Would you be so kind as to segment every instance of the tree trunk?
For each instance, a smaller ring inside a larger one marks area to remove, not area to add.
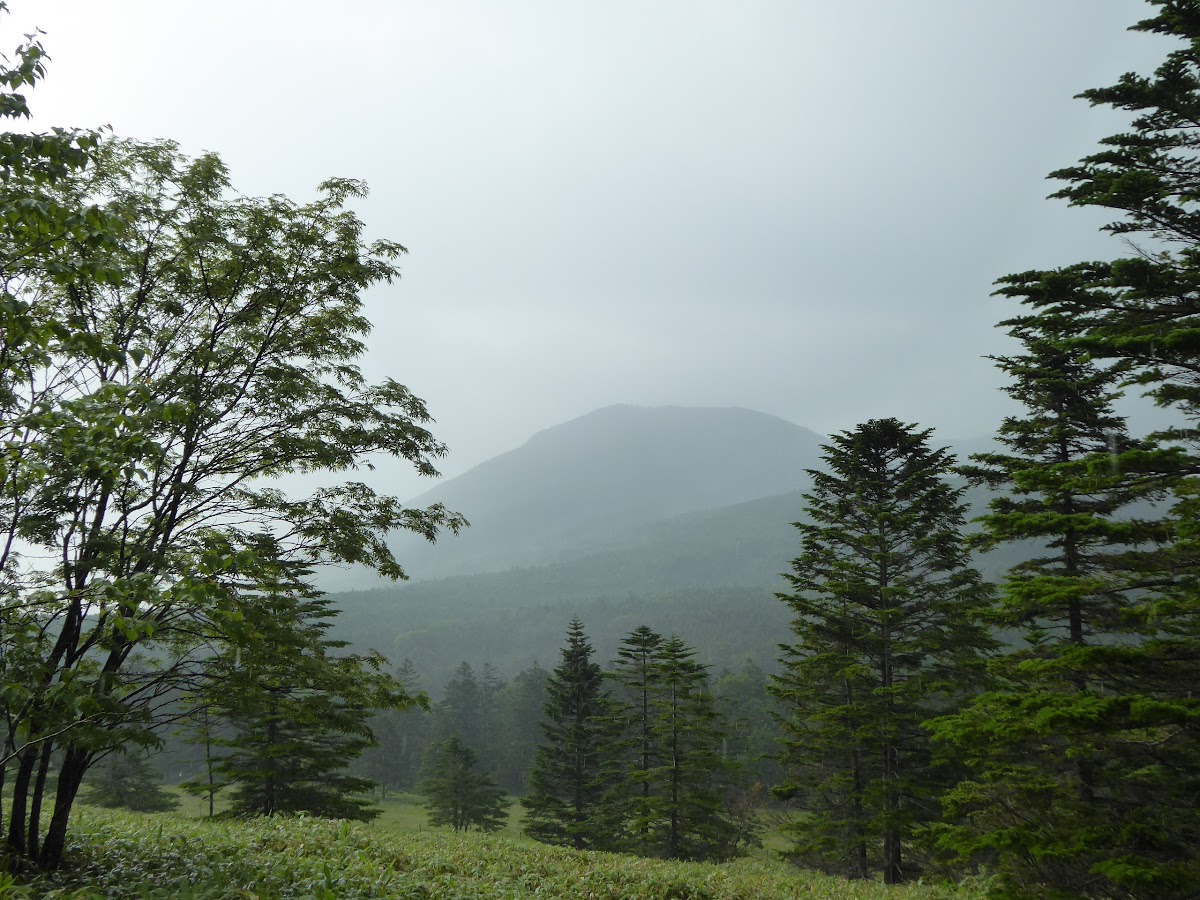
[[[90,765],[91,758],[89,753],[72,743],[67,746],[58,780],[54,812],[39,854],[39,862],[44,869],[57,869],[61,863],[63,851],[65,847],[67,827],[71,809],[84,775]]]
[[[0,765],[0,823],[3,823],[3,800],[7,771],[7,764]],[[6,746],[5,751],[9,750]]]
[[[26,841],[26,829],[28,808],[29,790],[37,755],[35,749],[26,747],[19,756],[20,762],[14,784],[6,843],[10,854],[17,857],[25,857],[27,848]]]
[[[40,816],[53,747],[53,741],[46,741],[41,747],[39,764],[30,807],[27,840],[27,853],[32,858],[37,857],[39,850],[40,828]]]

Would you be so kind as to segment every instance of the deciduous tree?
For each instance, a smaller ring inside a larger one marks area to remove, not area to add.
[[[404,575],[384,539],[394,529],[413,530],[431,539],[443,528],[456,529],[463,520],[439,507],[413,511],[353,480],[289,498],[270,479],[291,473],[344,473],[380,452],[403,458],[427,475],[444,449],[423,426],[430,420],[422,402],[396,381],[367,384],[356,366],[368,328],[359,296],[370,285],[395,279],[402,247],[390,241],[364,242],[362,223],[344,204],[364,190],[356,181],[330,180],[312,203],[232,196],[226,170],[215,155],[186,159],[173,144],[108,140],[93,150],[86,170],[67,171],[33,198],[20,184],[3,186],[3,204],[46,201],[124,224],[103,243],[70,229],[33,256],[19,288],[20,315],[42,338],[17,366],[4,364],[5,455],[1,532],[7,539],[6,571],[13,572],[12,553],[27,548],[21,580],[8,582],[3,640],[6,767],[12,792],[5,833],[10,852],[53,866],[60,861],[68,815],[83,776],[95,755],[129,742],[154,743],[154,729],[180,713],[174,701],[201,681],[213,647],[235,631],[222,613],[233,585],[259,564],[253,557],[261,534],[274,534],[284,559],[296,564],[361,563],[393,578]],[[48,829],[41,838],[42,806],[54,751],[62,751]]]

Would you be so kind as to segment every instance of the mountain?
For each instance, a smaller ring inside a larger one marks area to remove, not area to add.
[[[623,405],[604,408],[537,433],[522,447],[493,458],[410,501],[422,507],[438,501],[468,517],[471,527],[432,546],[410,535],[399,535],[392,546],[411,577],[422,579],[559,563],[610,548],[631,546],[631,537],[681,515],[792,492],[808,486],[805,470],[819,463],[821,435],[768,414],[737,408],[639,407]]]
[[[804,518],[807,469],[820,467],[820,436],[782,419],[748,410],[618,406],[603,409],[536,434],[522,447],[492,459],[412,501],[413,506],[440,502],[467,515],[473,527],[432,546],[411,540],[393,546],[413,581],[330,595],[341,610],[335,632],[361,649],[375,648],[394,660],[410,657],[430,686],[440,685],[460,660],[494,664],[507,677],[536,660],[552,664],[570,618],[581,616],[601,655],[611,651],[626,633],[641,624],[683,637],[712,665],[736,667],[747,656],[769,669],[788,633],[789,610],[773,596],[786,585],[781,577],[801,548],[792,522]],[[1035,547],[1007,547],[977,559],[986,576],[994,579]],[[983,511],[989,497],[979,488],[966,495],[974,515]],[[958,454],[982,448],[983,442],[958,442]]]

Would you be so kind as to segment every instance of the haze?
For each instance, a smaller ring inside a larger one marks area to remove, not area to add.
[[[410,248],[402,281],[368,295],[368,314],[377,326],[364,367],[371,377],[393,376],[425,398],[452,453],[441,469],[450,476],[521,443],[537,430],[613,403],[748,406],[826,433],[880,415],[934,425],[948,438],[990,434],[1008,407],[985,355],[1005,348],[993,324],[1012,309],[989,295],[993,280],[1008,272],[1116,255],[1122,248],[1096,231],[1103,218],[1042,199],[1055,187],[1044,176],[1088,153],[1124,119],[1071,98],[1082,89],[1109,84],[1126,70],[1150,71],[1171,48],[1168,40],[1124,31],[1149,12],[1141,0],[1056,0],[873,2],[610,3],[216,2],[197,4],[13,0],[6,43],[38,26],[51,57],[47,81],[31,96],[36,128],[110,125],[119,136],[175,138],[187,152],[218,151],[241,192],[310,198],[320,180],[333,175],[366,179],[372,195],[357,206],[373,235],[395,238]],[[426,487],[391,465],[376,486],[409,497]]]

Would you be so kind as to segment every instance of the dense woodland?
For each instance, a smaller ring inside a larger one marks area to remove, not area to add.
[[[730,860],[755,844],[767,811],[781,816],[795,864],[853,878],[899,882],[984,873],[995,896],[1187,898],[1200,894],[1200,228],[1196,123],[1200,121],[1200,7],[1192,0],[1153,0],[1140,30],[1162,34],[1168,54],[1159,71],[1084,93],[1089,102],[1133,113],[1132,124],[1077,164],[1054,173],[1060,200],[1110,211],[1126,255],[999,279],[1013,352],[995,360],[1020,411],[997,425],[997,449],[959,461],[918,424],[877,418],[828,439],[799,499],[775,597],[744,581],[640,597],[545,600],[494,610],[508,632],[538,631],[543,665],[514,649],[499,660],[481,655],[391,662],[353,630],[370,630],[369,618],[335,629],[339,606],[312,586],[313,569],[332,562],[404,577],[388,541],[399,530],[433,540],[466,524],[442,504],[410,509],[349,476],[369,453],[390,452],[429,476],[446,450],[429,431],[426,407],[401,384],[364,380],[362,291],[396,276],[400,244],[367,240],[347,202],[365,189],[346,179],[327,180],[313,203],[237,196],[217,156],[186,157],[172,142],[143,143],[79,131],[0,135],[3,294],[0,298],[0,696],[4,861],[13,872],[60,867],[76,800],[154,810],[171,806],[145,761],[148,749],[226,818],[299,813],[369,820],[373,792],[420,791],[433,824],[488,831],[503,823],[509,795],[521,798],[526,834],[545,843],[676,860]],[[1,71],[0,116],[28,116],[24,91],[43,77],[44,52],[33,37]],[[428,586],[449,600],[413,629],[453,629],[474,581]],[[1133,434],[1114,404],[1122,394],[1158,406],[1171,425]],[[333,484],[297,498],[270,485],[286,474],[320,474]],[[604,652],[596,653],[589,628],[604,628]]]

